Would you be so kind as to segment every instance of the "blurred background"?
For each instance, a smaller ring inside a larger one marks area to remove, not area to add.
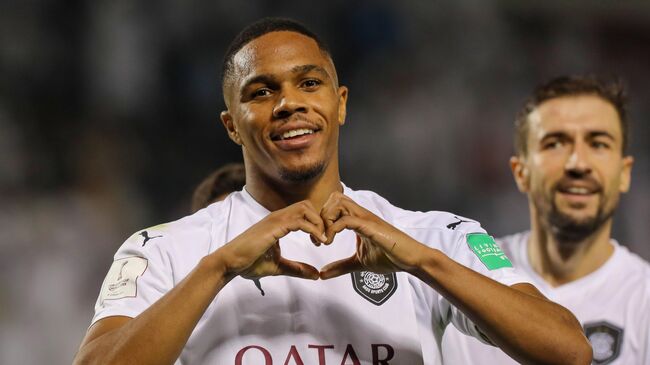
[[[69,364],[93,315],[93,305],[118,245],[136,230],[188,214],[192,189],[214,168],[241,159],[241,151],[228,139],[217,117],[224,107],[219,81],[220,64],[227,44],[245,24],[264,16],[289,16],[304,22],[330,43],[342,83],[350,87],[347,122],[341,132],[341,166],[343,181],[352,188],[374,190],[401,207],[417,210],[446,210],[477,219],[495,236],[525,229],[529,225],[526,198],[517,192],[508,167],[515,115],[534,85],[559,74],[592,73],[621,76],[627,82],[630,96],[631,152],[636,158],[631,192],[624,197],[616,218],[614,237],[649,260],[650,130],[650,1],[581,0],[511,1],[464,0],[460,1],[356,1],[330,0],[326,2],[242,0],[238,1],[82,1],[24,0],[0,2],[0,364]]]

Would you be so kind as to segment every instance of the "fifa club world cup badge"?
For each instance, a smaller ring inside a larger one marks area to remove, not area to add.
[[[397,288],[397,278],[395,273],[385,274],[380,274],[368,271],[352,272],[351,274],[354,290],[361,296],[370,302],[378,306],[381,305],[389,299],[395,292]]]
[[[623,329],[620,328],[607,322],[594,322],[592,323],[586,323],[584,326],[585,334],[592,346],[593,350],[593,364],[600,365],[610,364],[613,361],[619,356],[623,337]]]

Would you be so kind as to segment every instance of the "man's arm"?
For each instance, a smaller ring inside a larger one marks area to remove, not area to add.
[[[310,234],[315,242],[323,240],[324,227],[321,218],[309,202],[300,202],[272,213],[224,246],[202,259],[190,274],[164,296],[135,318],[121,316],[107,317],[94,324],[88,331],[74,360],[74,364],[173,364],[180,354],[190,335],[201,317],[220,290],[233,278],[238,275],[248,278],[256,278],[273,275],[286,275],[317,280],[319,271],[307,264],[288,260],[282,257],[278,240],[290,232],[300,230]]]
[[[328,265],[321,270],[321,278],[326,279],[354,271],[367,270],[378,272],[405,271],[417,276],[446,298],[472,320],[490,340],[519,362],[526,364],[591,364],[592,350],[578,322],[572,314],[563,307],[546,299],[531,284],[516,284],[511,287],[496,282],[456,262],[440,251],[420,243],[357,204],[344,194],[334,193],[320,212],[326,225],[327,244],[331,243],[334,235],[344,229],[356,230],[359,238],[355,255]]]
[[[215,255],[204,258],[190,274],[173,289],[141,314],[134,318],[119,316],[108,317],[98,321],[90,328],[83,341],[74,363],[79,364],[173,364],[200,318],[221,288],[227,283],[223,270],[223,265],[219,263],[219,257]]]
[[[439,251],[430,248],[431,252],[423,257],[421,268],[413,273],[440,293],[472,320],[491,341],[516,360],[524,364],[591,364],[592,348],[584,336],[580,325],[571,312],[559,305],[546,299],[534,286],[525,283],[515,284],[509,287],[488,278],[454,261]]]

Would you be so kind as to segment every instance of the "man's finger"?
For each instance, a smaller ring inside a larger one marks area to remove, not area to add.
[[[327,240],[323,242],[327,245],[332,243],[335,235],[345,229],[350,229],[363,234],[362,229],[362,223],[360,219],[356,217],[352,216],[344,216],[333,223],[327,226],[325,233]]]
[[[307,220],[303,219],[295,222],[293,226],[288,228],[291,231],[295,231],[300,230],[306,233],[311,235],[315,239],[324,242],[326,238],[324,233],[321,228],[315,225]],[[313,240],[311,241],[316,243]]]
[[[364,269],[362,265],[355,254],[348,258],[333,262],[324,266],[321,270],[320,274],[320,278],[324,280],[347,274],[351,272],[360,271]]]
[[[301,262],[294,261],[285,259],[281,257],[278,262],[278,271],[275,275],[283,275],[306,279],[317,280],[319,277],[319,271],[311,265]]]
[[[345,215],[345,212],[341,206],[333,206],[325,208],[325,206],[321,212],[321,216],[324,223],[326,229],[340,218]]]
[[[315,226],[320,234],[314,236],[315,239],[322,241],[324,238],[325,225],[320,215],[314,210],[312,205],[310,203],[306,206],[310,207],[303,212],[303,219],[309,222]]]
[[[339,193],[332,193],[320,211],[320,215],[325,223],[326,227],[331,224],[338,220],[342,216],[350,215],[350,213],[346,203],[347,197]]]

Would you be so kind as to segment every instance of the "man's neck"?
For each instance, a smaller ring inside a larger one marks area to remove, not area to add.
[[[278,181],[261,175],[247,174],[246,189],[256,201],[270,211],[278,210],[300,201],[309,200],[313,205],[316,210],[320,210],[327,200],[332,192],[337,191],[342,192],[343,189],[337,169],[329,172],[325,171],[322,175],[305,182],[292,182]]]
[[[531,210],[531,232],[528,242],[528,258],[532,267],[546,282],[555,287],[577,280],[597,270],[610,258],[614,251],[614,247],[610,241],[612,219],[608,220],[597,230],[580,242],[560,242],[540,220]]]

